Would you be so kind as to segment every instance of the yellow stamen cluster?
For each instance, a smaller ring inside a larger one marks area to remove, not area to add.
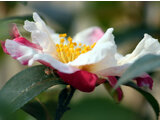
[[[70,62],[74,60],[81,54],[85,53],[89,51],[93,48],[94,48],[94,47],[96,43],[95,43],[90,46],[84,44],[83,46],[81,43],[77,44],[78,43],[73,42],[71,37],[68,37],[67,40],[69,42],[64,43],[65,41],[65,39],[63,38],[67,37],[67,34],[61,34],[59,35],[60,39],[60,44],[56,44],[58,56],[60,61],[64,63],[66,63]]]

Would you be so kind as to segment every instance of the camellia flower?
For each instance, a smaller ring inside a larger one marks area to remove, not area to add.
[[[112,88],[117,82],[116,76],[121,76],[124,72],[134,61],[143,56],[150,53],[153,54],[159,54],[156,52],[160,50],[160,46],[158,41],[147,34],[145,34],[141,42],[140,42],[132,53],[125,56],[123,56],[117,52],[117,48],[114,41],[114,37],[112,33],[114,28],[109,28],[105,33],[98,27],[92,27],[85,30],[77,34],[72,38],[66,34],[57,34],[45,24],[43,20],[39,17],[37,13],[33,13],[34,22],[29,22],[31,21],[26,20],[24,25],[24,29],[31,33],[32,43],[20,35],[15,24],[12,29],[12,34],[13,40],[8,39],[4,42],[0,42],[5,53],[9,54],[13,58],[18,60],[21,64],[30,66],[36,61],[37,61],[56,70],[58,74],[65,82],[78,89],[84,92],[89,92],[93,91],[96,85],[103,83],[107,80]],[[138,87],[147,86],[152,90],[153,80],[149,75],[145,74],[141,76],[136,78]],[[121,88],[117,88],[118,95],[118,99],[121,100],[122,98],[122,92]]]

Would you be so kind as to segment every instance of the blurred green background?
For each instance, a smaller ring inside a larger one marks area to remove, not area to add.
[[[57,32],[64,32],[69,34],[72,36],[78,32],[86,28],[93,26],[99,26],[105,31],[110,27],[114,28],[115,41],[118,47],[119,52],[124,55],[131,52],[143,37],[144,33],[147,33],[158,39],[160,36],[160,2],[95,2],[34,2],[0,2],[0,40],[4,40],[9,38],[8,24],[15,22],[19,27],[22,34],[29,39],[30,37],[29,33],[25,32],[23,28],[22,29],[24,20],[28,19],[32,20],[32,13],[37,12],[47,23],[47,24]],[[126,120],[130,119],[136,120],[140,119],[139,116],[143,116],[147,120],[154,119],[154,114],[151,108],[141,95],[132,89],[127,87],[123,87],[124,94],[124,98],[121,105],[116,105],[111,99],[103,87],[103,85],[96,88],[94,92],[89,94],[77,91],[71,103],[72,109],[64,115],[63,120],[78,120],[82,119],[87,120],[98,120],[96,119],[105,120]],[[3,53],[0,47],[0,88],[5,84],[7,80],[20,71],[26,68],[26,66],[22,66],[15,60],[11,59],[11,57]],[[49,104],[47,98],[52,96],[51,102],[54,102],[48,106],[53,106],[50,110],[54,112],[56,108],[57,97],[61,87],[58,86],[52,90],[48,92],[42,93],[38,98],[47,105]],[[157,99],[160,103],[159,89],[158,84],[160,84],[159,80],[160,76],[157,71],[156,73],[153,73],[154,87],[152,91],[150,91]],[[14,120],[34,120],[34,118],[29,115],[21,110],[17,110]]]

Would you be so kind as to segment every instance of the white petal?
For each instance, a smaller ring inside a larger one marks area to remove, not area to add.
[[[101,39],[97,42],[94,48],[90,51],[86,53],[82,54],[76,59],[73,61],[69,63],[68,64],[72,66],[81,66],[93,64],[97,63],[97,64],[96,68],[99,69],[98,66],[98,61],[101,65],[102,62],[104,64],[99,66],[102,67],[104,66],[106,69],[106,67],[110,67],[116,64],[116,60],[114,56],[115,56],[116,50],[116,46],[114,42],[114,37],[112,33],[113,29],[114,28],[109,28],[111,29],[108,29]],[[104,69],[103,67],[102,69]]]
[[[109,76],[121,76],[131,64],[125,64],[125,65],[110,67],[96,72],[96,74],[98,74],[100,76],[106,77]]]
[[[145,33],[144,37],[140,42],[132,53],[125,56],[117,62],[119,63],[117,64],[122,65],[128,63],[132,63],[139,58],[147,54],[160,54],[160,45],[157,39],[152,38],[150,35],[146,34]]]
[[[96,42],[103,36],[104,32],[98,27],[93,27],[86,29],[76,34],[74,38],[73,39],[74,42],[78,43],[87,44],[85,45],[90,45],[94,43],[95,42]]]
[[[33,56],[34,55],[38,53],[38,51],[34,50],[34,49],[20,44],[15,41],[11,40],[6,40],[5,46],[7,50],[11,56],[12,57],[15,59],[16,59],[22,63],[20,64],[27,64],[29,59],[31,59]]]
[[[29,65],[32,65],[34,61],[42,61],[40,62],[45,64],[48,63],[46,64],[53,68],[61,72],[70,74],[75,72],[79,70],[80,69],[78,69],[74,67],[72,67],[59,61],[55,59],[51,56],[46,54],[37,54],[29,61]]]
[[[37,13],[33,13],[33,18],[35,22],[31,22],[27,20],[25,21],[24,28],[25,29],[30,32],[31,32],[31,35],[33,43],[35,43],[39,45],[43,48],[43,51],[53,55],[56,54],[52,51],[56,51],[56,47],[54,41],[52,37],[53,34],[55,34],[53,29],[52,31],[44,22],[39,16]]]
[[[115,55],[115,58],[117,61],[123,58],[124,56],[121,54],[117,52]]]

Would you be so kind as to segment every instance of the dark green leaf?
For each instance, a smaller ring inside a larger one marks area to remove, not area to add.
[[[54,85],[60,84],[64,84],[63,83],[59,77],[58,77],[54,74],[49,74],[49,75],[45,73],[45,71],[47,68],[46,66],[38,65],[40,66],[35,66],[24,70],[21,72],[17,74],[8,81],[5,85],[0,91],[0,98],[2,98],[6,100],[9,103],[13,110],[14,111],[20,108],[26,103],[32,99],[40,93],[50,87]]]
[[[158,120],[160,108],[159,109],[159,105],[156,99],[149,93],[145,91],[138,87],[137,88],[137,84],[136,86],[135,84],[130,82],[130,83],[125,84],[128,86],[129,86],[133,88],[142,94],[152,107],[156,115],[157,120]]]
[[[38,120],[51,120],[50,116],[47,109],[43,103],[42,104],[39,100],[37,101],[30,102],[26,104],[22,107],[23,110]]]
[[[65,84],[64,86],[55,87],[54,89],[51,89],[43,92],[34,99],[28,103],[23,106],[22,109],[29,114],[35,118],[39,120],[51,120],[49,119],[53,120],[55,118],[57,103],[58,105],[58,97],[59,91],[63,88],[64,88]]]
[[[148,72],[160,67],[160,56],[158,55],[153,55],[149,54],[151,55],[146,55],[135,61],[126,71],[121,77],[118,81],[115,87],[116,88],[121,85],[126,83],[130,81],[134,78],[141,75],[146,72]]]

